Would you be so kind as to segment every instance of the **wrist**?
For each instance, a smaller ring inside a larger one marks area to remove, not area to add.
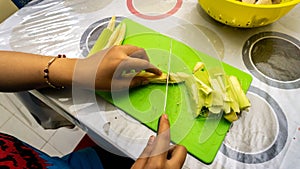
[[[63,86],[71,86],[72,84],[72,79],[74,70],[74,66],[76,61],[76,59],[67,58],[57,57],[57,58],[49,61],[48,64],[48,74],[47,72],[48,77],[44,77],[46,83],[50,86],[54,88],[59,88]],[[44,71],[44,76],[46,74]],[[49,62],[53,61],[52,63]],[[48,83],[47,81],[48,79]]]

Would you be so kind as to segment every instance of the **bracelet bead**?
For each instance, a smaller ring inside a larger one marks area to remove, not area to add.
[[[62,54],[64,55],[59,54],[57,57],[53,57],[47,64],[43,71],[44,73],[44,78],[46,83],[51,87],[57,89],[62,89],[65,87],[63,86],[56,86],[52,84],[49,80],[49,68],[54,61],[58,58],[66,58],[66,55]]]

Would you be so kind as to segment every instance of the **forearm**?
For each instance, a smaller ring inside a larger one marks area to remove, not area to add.
[[[47,87],[48,85],[45,80],[43,71],[47,64],[53,57],[49,56],[45,56],[25,53],[16,52],[0,51],[0,90],[6,92],[11,92],[15,91],[28,90],[38,88]],[[73,71],[76,59],[61,58],[57,58],[49,67],[49,80],[53,85],[58,86],[71,86],[72,82]]]
[[[159,75],[161,75],[161,71],[149,62],[149,59],[145,51],[141,48],[129,45],[119,45],[107,50],[98,52],[88,58],[84,59],[56,58],[49,67],[48,80],[53,86],[70,86],[74,84],[80,87],[84,88],[109,91],[112,90],[122,90],[143,85],[150,83],[146,78],[137,77],[131,78],[125,78],[121,77],[121,73],[124,71],[136,70],[137,72],[143,70]],[[49,87],[44,77],[44,70],[53,57],[26,53],[4,51],[0,51],[0,92],[12,92],[40,88],[45,87]]]

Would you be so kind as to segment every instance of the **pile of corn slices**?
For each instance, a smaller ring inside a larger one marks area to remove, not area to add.
[[[185,81],[186,86],[191,99],[190,103],[193,111],[196,117],[207,117],[211,115],[218,115],[223,114],[224,118],[231,122],[238,120],[238,115],[244,110],[248,109],[251,105],[249,100],[246,95],[242,89],[238,79],[235,76],[222,74],[218,73],[214,74],[212,79],[205,67],[204,63],[198,62],[194,68],[192,76],[184,73],[176,73],[177,77]]]
[[[113,15],[111,19],[109,22],[107,27],[103,29],[103,30],[99,36],[93,47],[90,52],[88,56],[90,56],[95,53],[102,50],[109,48],[115,45],[121,45],[125,37],[126,33],[126,24],[121,22],[121,23],[116,26],[116,17],[114,16]]]

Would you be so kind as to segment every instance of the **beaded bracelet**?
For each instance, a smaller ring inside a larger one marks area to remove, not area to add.
[[[60,89],[64,88],[64,86],[60,86],[60,87],[53,85],[49,80],[49,68],[51,65],[56,59],[57,58],[66,58],[66,55],[62,54],[64,55],[60,55],[60,54],[56,57],[54,57],[49,61],[44,69],[44,78],[46,83],[51,87],[56,89]]]

